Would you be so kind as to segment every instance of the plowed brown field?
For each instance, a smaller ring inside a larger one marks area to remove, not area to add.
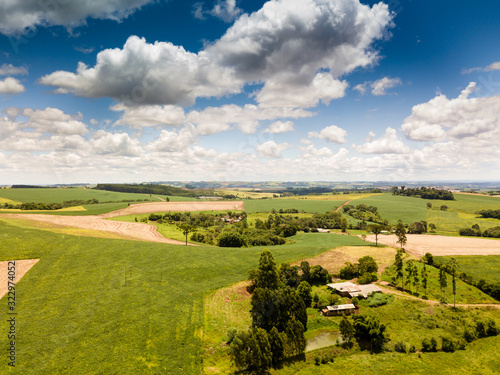
[[[468,255],[500,255],[500,240],[478,238],[462,237],[454,237],[434,235],[416,235],[408,234],[405,250],[412,255],[419,258],[428,252],[435,256]],[[382,244],[394,247],[399,247],[399,244],[396,243],[397,239],[396,235],[378,235],[378,242]],[[368,241],[375,242],[375,235],[366,236]]]

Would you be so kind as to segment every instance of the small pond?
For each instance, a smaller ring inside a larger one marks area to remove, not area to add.
[[[322,331],[313,337],[307,340],[306,351],[307,352],[325,347],[336,345],[337,341],[342,342],[341,336],[339,332],[328,332]]]

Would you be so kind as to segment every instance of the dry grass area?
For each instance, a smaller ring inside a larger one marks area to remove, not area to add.
[[[412,255],[419,258],[428,252],[436,256],[467,255],[500,255],[500,240],[479,238],[461,237],[453,237],[434,235],[416,235],[408,234],[405,250]],[[398,247],[400,246],[396,243],[397,239],[395,235],[378,235],[378,242],[390,246]],[[375,242],[375,235],[367,235],[367,241]]]
[[[22,278],[31,268],[34,265],[40,260],[38,259],[30,259],[26,260],[15,260],[15,276],[14,283],[18,283]],[[6,295],[8,291],[8,280],[8,265],[9,261],[2,261],[0,264],[0,298]]]
[[[111,212],[106,214],[98,215],[103,218],[140,214],[166,212],[206,211],[229,210],[244,210],[244,201],[190,201],[188,202],[158,202],[135,204],[131,204],[129,207]]]
[[[392,248],[385,247],[361,246],[346,246],[333,249],[312,258],[306,259],[302,259],[308,261],[311,266],[316,265],[320,265],[331,273],[338,273],[345,264],[347,262],[355,263],[360,258],[364,256],[373,256],[379,267],[379,272],[381,272],[388,266],[394,263],[394,258],[396,251]],[[293,265],[300,265],[301,261],[293,263]]]

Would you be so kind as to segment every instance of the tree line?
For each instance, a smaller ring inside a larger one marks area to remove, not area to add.
[[[474,224],[469,228],[461,228],[458,233],[462,236],[486,237],[495,238],[500,238],[500,226],[495,227],[486,229],[487,230],[481,231],[481,230],[478,224]]]
[[[194,197],[198,197],[208,193],[207,191],[193,190],[186,190],[181,188],[170,186],[165,185],[149,184],[97,184],[95,189],[100,190],[130,193],[145,194],[166,195],[175,196]]]
[[[406,188],[405,186],[401,186],[399,189],[396,185],[391,188],[391,192],[395,195],[410,196],[419,197],[423,199],[455,200],[453,193],[447,190],[439,189],[430,187],[412,188]]]

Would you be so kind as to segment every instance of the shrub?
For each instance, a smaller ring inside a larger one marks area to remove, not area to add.
[[[437,350],[437,340],[433,337],[431,339],[427,338],[424,338],[422,341],[422,352],[436,352]]]
[[[376,307],[384,305],[393,301],[394,299],[393,295],[378,293],[374,293],[376,294],[373,294],[368,298],[367,303],[369,307]]]
[[[442,351],[447,352],[453,352],[456,350],[456,346],[457,346],[454,340],[451,339],[446,337],[442,337]]]
[[[407,350],[406,343],[400,341],[395,343],[394,350],[397,352],[403,353],[407,353]]]
[[[370,283],[378,280],[377,274],[375,273],[367,273],[369,272],[365,273],[358,278],[358,283],[361,284],[368,284]]]
[[[151,221],[156,221],[160,219],[162,219],[162,215],[161,214],[157,214],[151,213],[148,218]]]
[[[464,331],[463,338],[464,338],[466,342],[471,342],[477,339],[476,332],[469,326],[467,326]]]
[[[218,238],[218,246],[223,247],[241,247],[245,245],[244,239],[241,235],[241,234],[237,232],[229,231],[230,232],[225,232],[221,234]]]

